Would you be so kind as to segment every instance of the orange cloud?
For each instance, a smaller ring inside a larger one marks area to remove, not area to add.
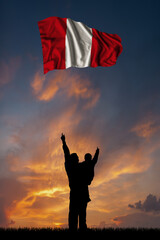
[[[125,146],[118,151],[114,151],[109,154],[103,153],[104,150],[102,149],[99,162],[100,161],[102,161],[102,165],[97,171],[96,177],[96,181],[93,182],[92,186],[96,187],[101,186],[101,184],[110,182],[111,180],[118,179],[121,175],[130,174],[142,173],[146,171],[151,165],[153,161],[149,154],[151,154],[153,149],[146,149],[146,145],[142,145],[136,148],[135,148],[134,144],[132,147],[132,145],[126,148]],[[104,146],[101,144],[100,142],[100,146]]]
[[[49,79],[45,79],[44,75],[43,75],[38,72],[35,75],[31,84],[33,91],[38,100],[43,101],[49,101],[53,99],[58,92],[60,92],[61,96],[69,98],[73,98],[74,97],[76,101],[82,100],[86,101],[84,107],[86,109],[94,106],[97,102],[100,96],[99,90],[93,87],[92,83],[87,79],[82,78],[81,76],[77,74],[73,75],[68,71],[58,71],[60,72],[56,72],[49,77]]]
[[[156,132],[160,129],[160,126],[157,126],[154,120],[149,120],[138,124],[134,127],[131,130],[131,131],[136,133],[138,135],[136,136],[142,137],[148,139]]]
[[[39,94],[39,93],[42,89],[45,79],[45,75],[40,74],[40,72],[36,72],[33,80],[31,83],[31,87],[33,88],[34,92],[35,95]]]

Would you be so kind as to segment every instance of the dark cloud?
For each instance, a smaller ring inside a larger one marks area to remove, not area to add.
[[[123,216],[117,217],[113,219],[114,223],[119,227],[124,228],[128,227],[131,228],[135,227],[135,228],[139,227],[137,228],[159,228],[160,226],[160,216],[148,214],[146,213],[136,213],[132,214],[129,214],[125,216]]]
[[[132,205],[133,204],[129,204],[128,206],[129,208],[133,208],[147,212],[159,212],[160,210],[160,197],[158,200],[157,197],[151,194],[149,194],[146,198],[144,202],[143,201],[143,204],[141,200]]]

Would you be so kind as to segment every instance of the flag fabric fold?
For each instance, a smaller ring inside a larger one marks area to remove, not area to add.
[[[44,74],[54,69],[66,69],[70,67],[77,67],[81,68],[86,67],[94,67],[101,66],[106,67],[114,65],[116,62],[118,57],[122,51],[121,38],[116,34],[110,34],[103,32],[101,32],[93,28],[91,28],[80,22],[77,22],[68,18],[50,17],[49,18],[39,21],[38,24],[41,39],[43,56],[43,60]]]

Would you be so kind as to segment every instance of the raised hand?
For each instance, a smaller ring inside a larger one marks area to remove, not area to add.
[[[96,152],[100,153],[99,152],[99,148],[97,146]]]
[[[65,141],[65,136],[62,132],[61,139],[63,141]]]

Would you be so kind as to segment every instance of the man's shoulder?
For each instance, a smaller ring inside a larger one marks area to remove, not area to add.
[[[92,161],[88,162],[84,161],[79,163],[79,168],[83,168],[81,169],[86,168],[88,169],[89,167],[89,169],[93,167],[94,167],[94,162]]]
[[[78,164],[79,168],[82,168],[86,167],[86,162],[84,160],[83,162],[79,162]]]
[[[83,165],[87,163],[84,161],[78,163],[79,165]]]
[[[85,166],[86,164],[86,162],[84,160],[83,162],[79,162],[78,164],[81,168],[81,166]]]

